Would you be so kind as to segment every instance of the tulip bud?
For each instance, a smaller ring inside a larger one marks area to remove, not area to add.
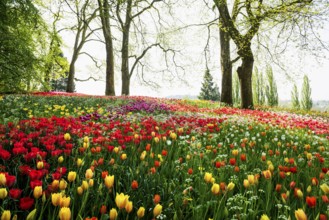
[[[145,214],[145,208],[144,207],[140,207],[137,212],[137,217],[139,218],[143,218]]]
[[[161,214],[162,210],[162,206],[159,204],[157,204],[154,208],[153,213],[154,217],[156,217]]]
[[[118,214],[116,209],[114,208],[113,207],[110,211],[109,216],[110,216],[110,220],[115,220],[116,219]]]

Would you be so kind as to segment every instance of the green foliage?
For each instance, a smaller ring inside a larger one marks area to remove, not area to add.
[[[277,106],[278,104],[278,95],[276,83],[274,78],[273,73],[271,66],[268,66],[266,72],[267,79],[266,92],[267,105],[272,106]]]
[[[254,71],[252,79],[253,93],[253,100],[256,105],[264,105],[265,101],[265,93],[263,89],[264,81],[263,74],[259,72],[257,68],[255,68],[255,73]]]
[[[38,75],[42,66],[41,54],[39,53],[43,39],[39,35],[44,27],[37,10],[31,1],[27,0],[21,0],[15,1],[9,0],[5,0],[0,3],[0,54],[0,92],[4,93],[11,92],[18,92],[32,89],[36,84],[33,82],[40,81],[40,76]]]
[[[209,69],[208,68],[205,72],[204,77],[204,81],[202,84],[200,95],[197,97],[202,100],[207,100],[218,101],[220,100],[220,96],[219,89],[216,83],[213,82],[213,78],[210,73]]]
[[[311,96],[311,90],[308,77],[305,75],[303,79],[302,93],[301,96],[301,108],[304,110],[309,110],[311,109],[313,104]]]
[[[292,108],[296,110],[299,110],[300,108],[299,98],[298,91],[296,84],[294,84],[293,89],[291,92],[291,96]]]
[[[240,89],[240,85],[238,75],[236,71],[233,75],[233,92],[232,90],[233,96],[233,101],[234,105],[239,105],[241,101]]]

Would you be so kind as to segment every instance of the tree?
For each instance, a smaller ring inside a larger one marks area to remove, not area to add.
[[[296,84],[294,84],[293,89],[291,92],[291,96],[292,108],[298,110],[300,109],[300,105],[299,100],[298,90]]]
[[[88,0],[82,1],[83,3],[79,1],[75,1],[72,4],[69,0],[65,0],[67,5],[74,14],[77,22],[72,29],[75,30],[75,38],[72,57],[70,63],[69,69],[68,82],[66,91],[72,93],[75,89],[75,85],[74,81],[75,77],[75,64],[79,56],[82,52],[81,51],[84,45],[89,39],[90,37],[97,29],[90,29],[90,25],[93,19],[96,17],[98,9],[97,7],[93,8],[92,1]],[[88,56],[93,59],[89,54],[84,52],[84,54]]]
[[[159,2],[166,3],[162,0],[157,0],[147,1],[143,0],[139,1],[127,0],[125,1],[118,1],[116,7],[116,11],[117,19],[119,23],[122,34],[121,55],[121,70],[122,86],[121,95],[130,95],[130,80],[134,72],[136,67],[141,64],[141,60],[147,53],[151,49],[155,47],[160,48],[165,55],[167,63],[167,53],[172,51],[173,55],[173,61],[175,64],[175,50],[171,49],[166,49],[157,38],[155,43],[149,43],[145,41],[144,33],[140,30],[144,29],[141,27],[142,14],[143,14],[151,9],[155,9],[155,3]],[[141,26],[136,28],[136,31],[140,33],[143,46],[142,48],[138,48],[141,52],[138,54],[132,54],[131,50],[130,39],[130,31],[131,26],[138,24]],[[158,20],[161,21],[160,10],[155,10],[158,15]],[[131,58],[135,59],[134,61],[130,61]],[[145,66],[142,65],[143,70]],[[130,63],[132,64],[130,69]],[[125,19],[122,18],[124,15]]]
[[[233,8],[236,8],[240,16],[238,21],[236,21],[235,13],[230,14],[228,8],[227,0],[214,0],[219,11],[223,26],[237,47],[237,53],[241,60],[241,64],[237,70],[240,81],[241,93],[241,100],[242,98],[241,107],[244,108],[253,108],[252,83],[252,74],[254,61],[254,57],[251,46],[252,46],[252,40],[259,30],[262,23],[267,20],[271,20],[276,24],[281,22],[282,23],[286,21],[294,21],[293,24],[297,26],[299,18],[303,16],[309,17],[313,14],[317,14],[316,10],[310,10],[312,6],[317,7],[316,3],[312,4],[312,0],[295,0],[279,1],[271,3],[271,7],[267,4],[263,4],[263,0],[257,0],[253,1],[247,0],[243,1],[237,0],[233,2]]]
[[[278,104],[278,95],[276,83],[274,79],[273,72],[271,66],[268,66],[266,70],[267,81],[266,90],[266,95],[267,105],[272,106],[277,106]]]
[[[253,99],[256,105],[260,105],[260,106],[264,104],[265,102],[265,93],[263,87],[264,87],[264,83],[263,74],[257,70],[259,69],[257,68],[255,68],[252,79],[253,87]]]
[[[305,110],[309,110],[311,109],[313,104],[311,96],[311,90],[309,80],[306,74],[303,79],[302,91],[301,98],[301,108]]]
[[[108,0],[98,0],[99,11],[99,15],[101,19],[103,33],[105,41],[106,55],[106,82],[105,95],[109,95],[113,96],[115,95],[114,80],[114,53],[112,35],[111,31],[110,18],[110,6],[108,2]]]
[[[234,105],[236,105],[240,104],[241,100],[240,91],[240,86],[239,79],[236,71],[233,75],[233,91],[232,89],[233,95],[233,101]]]
[[[199,96],[197,97],[202,100],[206,100],[219,101],[220,99],[220,95],[218,85],[213,82],[213,78],[211,74],[209,69],[206,69],[204,76],[204,82],[203,80],[201,91]]]
[[[39,49],[44,44],[45,38],[41,35],[37,36],[44,31],[44,24],[38,10],[30,0],[19,0],[15,1],[11,0],[2,0],[0,3],[0,60],[0,93],[21,92],[30,90],[42,83],[41,77],[43,65],[44,64],[42,54],[39,53]]]

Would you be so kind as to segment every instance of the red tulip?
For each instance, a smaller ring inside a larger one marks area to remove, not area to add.
[[[314,208],[316,205],[316,197],[312,196],[312,197],[307,196],[306,198],[306,202],[307,204],[310,208]]]
[[[34,199],[29,197],[23,197],[25,198],[21,198],[20,201],[19,205],[22,210],[27,210],[31,208],[34,204]]]

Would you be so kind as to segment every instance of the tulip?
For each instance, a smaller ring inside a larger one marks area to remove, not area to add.
[[[8,193],[6,188],[0,188],[0,199],[2,199],[6,198]]]
[[[248,180],[246,179],[244,179],[243,184],[245,188],[249,188],[250,184]]]
[[[61,179],[59,183],[59,189],[61,190],[65,190],[67,187],[67,182],[63,179]]]
[[[64,140],[66,140],[67,141],[71,139],[71,137],[69,133],[65,133],[64,136]]]
[[[157,204],[154,208],[153,213],[154,217],[156,217],[161,214],[162,210],[162,206],[159,204]]]
[[[91,179],[93,176],[93,171],[91,169],[87,169],[85,175],[86,179]]]
[[[6,184],[6,177],[4,173],[0,173],[0,186],[5,186]]]
[[[71,210],[67,207],[62,207],[59,212],[59,219],[62,220],[70,220],[71,218]]]
[[[2,220],[10,220],[11,216],[11,214],[10,210],[5,210],[2,212],[1,219]]]
[[[125,208],[126,205],[128,201],[129,197],[130,196],[125,195],[122,193],[118,194],[117,192],[116,196],[115,201],[118,208],[121,209]]]
[[[144,207],[140,207],[137,212],[137,217],[139,218],[143,218],[145,214],[145,208]]]
[[[113,187],[114,183],[114,175],[110,175],[112,176],[106,176],[104,179],[105,186],[109,189]]]
[[[118,214],[116,209],[114,208],[113,207],[110,211],[109,216],[110,216],[110,220],[115,220],[117,218]]]
[[[235,185],[233,182],[230,182],[227,187],[228,192],[229,191],[232,191],[234,189]]]
[[[255,176],[253,175],[248,175],[247,178],[248,176],[248,181],[250,185],[256,184],[255,183]]]
[[[82,184],[81,186],[83,190],[87,190],[89,187],[89,185],[87,181],[85,179],[84,181],[83,179]]]
[[[306,198],[306,202],[307,204],[310,208],[314,208],[316,205],[316,197],[312,196],[312,197],[307,196]]]
[[[42,196],[43,191],[42,190],[42,186],[36,186],[33,191],[33,194],[34,198],[38,199],[39,198]]]
[[[302,209],[299,209],[295,211],[295,216],[297,220],[307,220],[307,217],[305,213]]]
[[[127,213],[130,213],[132,211],[133,207],[133,202],[131,201],[127,201],[126,206],[125,204],[125,209]]]
[[[68,178],[67,176],[69,182],[74,182],[76,178],[77,174],[76,172],[72,171],[71,170],[68,174]]]
[[[208,183],[210,183],[212,179],[212,175],[213,174],[206,172],[204,176],[204,180]]]
[[[328,194],[329,192],[329,187],[326,183],[322,183],[324,184],[320,185],[321,190],[326,194]]]
[[[133,180],[131,186],[132,189],[134,190],[138,189],[138,182],[135,180]]]
[[[27,220],[34,220],[34,219],[37,209],[35,209],[31,211],[28,215],[26,219]]]
[[[69,207],[70,205],[70,197],[62,196],[60,199],[60,207]]]
[[[260,219],[261,220],[270,220],[270,218],[265,214],[263,214]]]
[[[271,170],[266,170],[262,172],[263,175],[265,179],[270,179],[272,176],[271,172],[269,171]]]
[[[61,198],[61,194],[59,193],[52,193],[51,196],[52,204],[55,206],[59,206],[60,204]]]
[[[81,158],[78,158],[76,162],[77,166],[80,167],[82,165],[83,161]]]
[[[80,195],[82,195],[84,190],[83,189],[80,185],[77,189],[77,193]]]
[[[37,161],[37,169],[41,169],[45,166],[44,165],[43,161],[39,161],[38,163]]]
[[[220,188],[219,184],[214,183],[211,189],[211,192],[215,195],[219,194],[220,190]]]

